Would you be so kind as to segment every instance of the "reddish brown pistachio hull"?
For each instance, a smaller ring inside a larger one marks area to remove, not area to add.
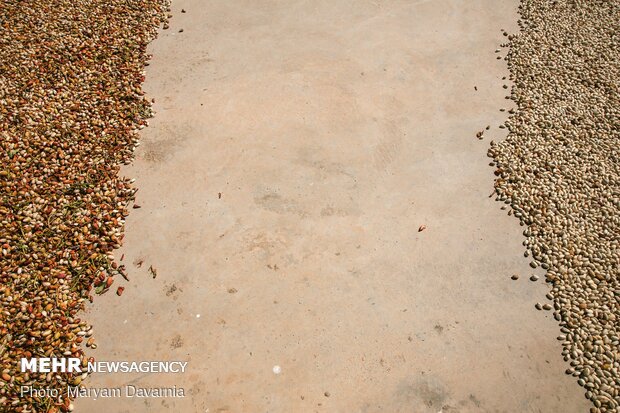
[[[1,360],[0,411],[67,411],[71,403],[66,397],[56,400],[19,395],[20,385],[55,388],[63,394],[67,384],[81,381],[81,377],[64,374],[20,373],[19,361],[23,357],[78,357],[86,360],[80,343],[93,332],[87,322],[78,318],[78,314],[92,294],[109,288],[122,266],[113,263],[110,253],[122,243],[124,218],[135,192],[128,179],[119,176],[120,165],[130,162],[137,139],[136,129],[144,126],[150,114],[150,105],[141,92],[147,45],[166,18],[166,2],[158,0],[96,0],[92,1],[56,0],[7,0],[0,4],[0,244],[0,354]],[[94,348],[94,339],[89,339],[87,344]]]

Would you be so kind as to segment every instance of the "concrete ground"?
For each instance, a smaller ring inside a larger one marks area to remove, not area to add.
[[[94,323],[99,349],[89,352],[99,360],[188,360],[187,374],[98,374],[86,381],[91,387],[135,385],[142,387],[184,387],[186,398],[117,398],[76,400],[76,411],[87,412],[586,412],[588,405],[573,377],[565,377],[557,326],[550,312],[534,310],[535,302],[545,302],[546,284],[527,280],[532,271],[523,255],[521,228],[491,197],[494,177],[486,155],[489,139],[502,137],[500,107],[510,107],[501,78],[507,75],[506,63],[494,51],[505,39],[499,30],[516,31],[516,0],[428,1],[243,1],[175,0],[170,28],[153,43],[145,88],[158,113],[143,134],[135,164],[123,171],[137,180],[139,209],[131,210],[122,252],[131,277],[121,298],[112,293],[97,298],[87,318]],[[474,136],[488,124],[492,125],[481,142]],[[152,265],[158,271],[155,280],[147,269]]]

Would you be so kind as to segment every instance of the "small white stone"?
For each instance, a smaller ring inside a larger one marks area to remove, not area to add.
[[[272,370],[273,370],[274,375],[275,374],[280,374],[281,372],[281,367],[279,365],[275,365]]]

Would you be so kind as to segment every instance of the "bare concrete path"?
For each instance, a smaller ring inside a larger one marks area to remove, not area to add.
[[[574,379],[564,376],[556,325],[550,313],[536,311],[533,304],[544,299],[546,285],[527,281],[531,271],[522,255],[520,227],[490,197],[493,177],[486,156],[489,138],[501,138],[499,107],[509,107],[500,79],[508,73],[494,51],[504,39],[499,29],[516,30],[516,2],[512,0],[432,1],[236,1],[174,0],[172,25],[152,46],[153,57],[145,85],[158,113],[144,133],[135,164],[124,171],[137,179],[139,205],[128,218],[124,252],[130,278],[122,297],[109,294],[99,298],[88,317],[94,324],[99,348],[93,352],[99,360],[188,360],[188,372],[183,375],[98,374],[87,381],[92,386],[184,387],[186,398],[123,398],[76,401],[77,411],[95,412],[585,412],[588,407]],[[475,133],[491,123],[484,142],[475,139]],[[154,280],[147,268],[152,265],[158,272]]]

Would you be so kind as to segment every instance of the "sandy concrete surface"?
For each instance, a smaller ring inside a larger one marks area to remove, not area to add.
[[[574,379],[565,376],[556,323],[549,312],[535,310],[534,303],[545,302],[546,284],[527,280],[532,271],[523,255],[521,227],[490,198],[494,178],[486,156],[489,138],[501,136],[499,107],[510,107],[500,80],[508,71],[494,51],[504,39],[499,29],[516,30],[515,0],[429,1],[242,1],[174,0],[171,27],[150,47],[154,57],[147,71],[146,92],[155,99],[156,116],[144,133],[135,164],[123,171],[138,180],[137,208],[129,216],[123,252],[130,278],[122,298],[110,293],[98,298],[88,317],[94,324],[99,349],[90,352],[99,360],[188,360],[187,374],[97,374],[87,381],[90,386],[183,387],[186,398],[117,398],[75,401],[77,412],[585,412],[588,405]],[[489,123],[492,127],[481,142],[474,135]],[[151,265],[157,269],[157,279],[148,274]]]

